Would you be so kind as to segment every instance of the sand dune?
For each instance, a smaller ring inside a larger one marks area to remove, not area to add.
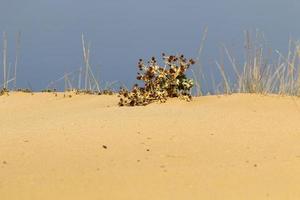
[[[10,96],[0,96],[0,200],[6,200],[103,199],[111,200],[118,199],[139,200],[152,199],[300,199],[300,98],[238,94],[228,96],[212,96],[196,98],[191,103],[173,99],[164,104],[154,104],[144,107],[117,107],[117,96],[66,95],[59,93],[58,95],[43,93],[28,94],[24,93],[10,93]]]

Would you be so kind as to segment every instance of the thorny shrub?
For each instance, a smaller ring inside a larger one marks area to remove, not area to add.
[[[191,65],[195,64],[195,61],[192,59],[186,59],[183,54],[179,56],[171,55],[168,56],[163,53],[162,56],[164,66],[159,66],[155,57],[152,57],[150,61],[148,61],[146,65],[141,58],[138,63],[138,67],[139,71],[136,79],[144,82],[144,87],[139,87],[137,83],[133,87],[131,91],[121,88],[119,95],[120,99],[119,104],[121,106],[140,106],[147,105],[153,102],[157,101],[161,102],[165,102],[168,98],[179,97],[190,101],[192,97],[190,94],[191,89],[194,84],[192,79],[187,78],[186,74],[185,74]]]

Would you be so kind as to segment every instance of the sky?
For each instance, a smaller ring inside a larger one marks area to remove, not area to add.
[[[300,39],[300,28],[298,17],[300,6],[300,0],[171,0],[61,0],[0,0],[0,33],[7,32],[8,38],[9,63],[14,64],[15,48],[15,39],[17,32],[21,30],[21,48],[17,83],[18,87],[29,88],[36,90],[44,89],[50,82],[55,80],[67,73],[78,69],[83,66],[81,39],[81,34],[84,33],[86,40],[91,44],[91,65],[94,72],[101,82],[102,88],[107,83],[118,81],[128,86],[136,82],[136,65],[139,58],[147,59],[153,56],[159,57],[162,52],[169,54],[183,53],[188,57],[196,57],[199,48],[203,30],[208,26],[208,34],[201,60],[204,67],[209,68],[216,68],[213,61],[220,58],[220,45],[225,45],[234,49],[237,53],[241,52],[244,43],[243,34],[245,30],[253,31],[258,30],[264,33],[267,43],[273,48],[284,52],[288,47],[288,38]],[[2,69],[2,49],[1,50],[1,68]],[[0,44],[2,48],[3,41],[1,37]],[[0,70],[0,75],[2,79],[2,70]],[[62,83],[56,87],[61,87]]]

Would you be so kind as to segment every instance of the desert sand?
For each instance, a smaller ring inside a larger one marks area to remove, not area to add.
[[[164,104],[155,103],[144,107],[117,107],[118,96],[68,95],[61,93],[56,96],[50,93],[11,93],[0,97],[0,200],[74,200],[78,199],[99,200],[113,200],[117,199],[140,200],[166,199],[170,200],[187,199],[300,199],[300,98],[267,95],[236,94],[228,96],[209,96],[196,98],[191,102],[173,99]]]

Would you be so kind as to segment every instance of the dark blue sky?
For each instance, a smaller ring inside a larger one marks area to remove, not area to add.
[[[183,53],[188,57],[195,57],[199,46],[203,29],[207,25],[209,30],[203,56],[204,67],[215,67],[211,61],[219,58],[219,47],[222,42],[240,52],[243,44],[243,30],[248,29],[254,30],[258,29],[264,32],[268,42],[274,49],[286,50],[290,36],[296,39],[300,38],[300,27],[298,18],[300,7],[300,1],[294,0],[182,0],[83,0],[0,0],[0,32],[6,31],[9,36],[9,42],[10,62],[14,61],[15,36],[19,29],[22,33],[22,39],[21,58],[19,66],[18,81],[18,87],[28,87],[29,83],[36,91],[46,87],[49,82],[58,78],[66,72],[79,68],[82,64],[81,32],[85,33],[86,37],[91,43],[91,62],[95,72],[100,71],[99,75],[102,81],[121,81],[128,85],[135,82],[136,63],[139,58],[147,58],[153,55],[159,56],[161,52],[172,53]],[[0,72],[2,78],[2,69]]]

